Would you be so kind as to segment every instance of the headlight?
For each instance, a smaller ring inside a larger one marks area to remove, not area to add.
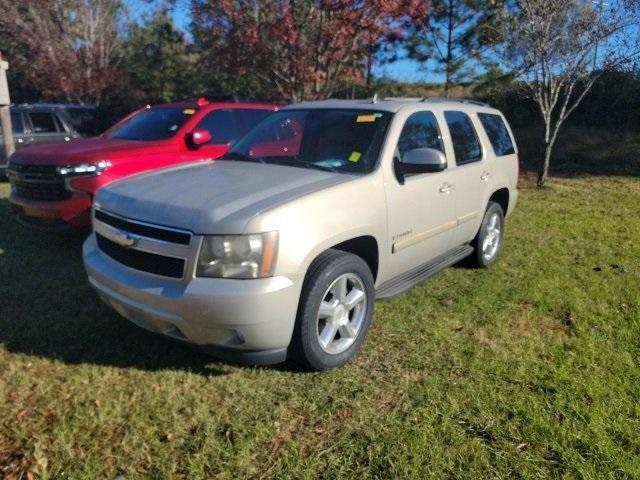
[[[276,231],[261,234],[239,235],[224,235],[206,236],[203,241],[198,260],[196,275],[202,277],[208,277],[246,279],[262,278],[272,276],[274,271],[277,248],[278,235]]]
[[[60,175],[65,176],[99,175],[112,164],[108,161],[101,161],[93,163],[88,163],[72,166],[57,167],[57,171]]]

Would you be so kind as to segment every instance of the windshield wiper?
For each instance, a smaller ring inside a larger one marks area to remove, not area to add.
[[[296,156],[290,157],[269,157],[269,163],[274,163],[286,166],[290,166],[294,167],[314,169],[325,171],[330,171],[338,173],[341,173],[341,171],[331,166],[327,166],[319,165],[313,162],[303,160]]]
[[[296,163],[300,164],[307,168],[316,169],[324,171],[329,171],[337,173],[342,173],[337,168],[329,166],[323,165],[319,165],[313,162],[303,160],[299,159],[296,159],[296,162],[291,164],[294,165]]]
[[[254,162],[261,163],[265,164],[266,162],[262,158],[256,157],[252,157],[248,155],[237,152],[229,152],[220,159],[226,160]]]

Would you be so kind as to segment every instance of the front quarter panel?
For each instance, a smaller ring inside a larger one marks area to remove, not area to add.
[[[247,226],[245,233],[277,231],[279,236],[278,254],[275,275],[291,276],[305,274],[312,261],[324,251],[344,241],[365,235],[374,237],[378,244],[379,257],[387,248],[385,243],[386,215],[382,177],[379,170],[377,172],[310,194],[272,209],[254,218]],[[379,262],[382,269],[382,258]]]

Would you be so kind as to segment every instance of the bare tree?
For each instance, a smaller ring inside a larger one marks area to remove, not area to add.
[[[10,36],[14,47],[11,55],[14,65],[21,70],[28,81],[50,99],[63,99],[74,102],[90,102],[99,104],[105,89],[117,82],[116,69],[120,39],[118,24],[123,9],[121,0],[32,0],[26,1],[0,0],[0,32]]]
[[[519,0],[514,8],[504,10],[507,15],[504,59],[519,73],[526,93],[536,102],[544,123],[544,157],[540,159],[537,180],[538,187],[546,183],[553,148],[562,125],[584,98],[602,73],[607,70],[624,68],[640,56],[640,44],[638,40],[638,20],[636,6],[622,0],[612,0],[608,3],[603,0]]]

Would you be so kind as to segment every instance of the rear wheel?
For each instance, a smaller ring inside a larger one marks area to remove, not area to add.
[[[495,263],[502,248],[504,232],[504,213],[501,206],[495,202],[489,202],[478,233],[472,244],[474,248],[474,253],[470,256],[470,260],[474,266],[481,268],[486,268]]]
[[[293,358],[303,365],[316,370],[324,370],[342,365],[357,353],[367,333],[372,317],[375,294],[372,274],[366,263],[359,256],[336,250],[328,250],[314,261],[308,271],[302,291],[291,350]]]

